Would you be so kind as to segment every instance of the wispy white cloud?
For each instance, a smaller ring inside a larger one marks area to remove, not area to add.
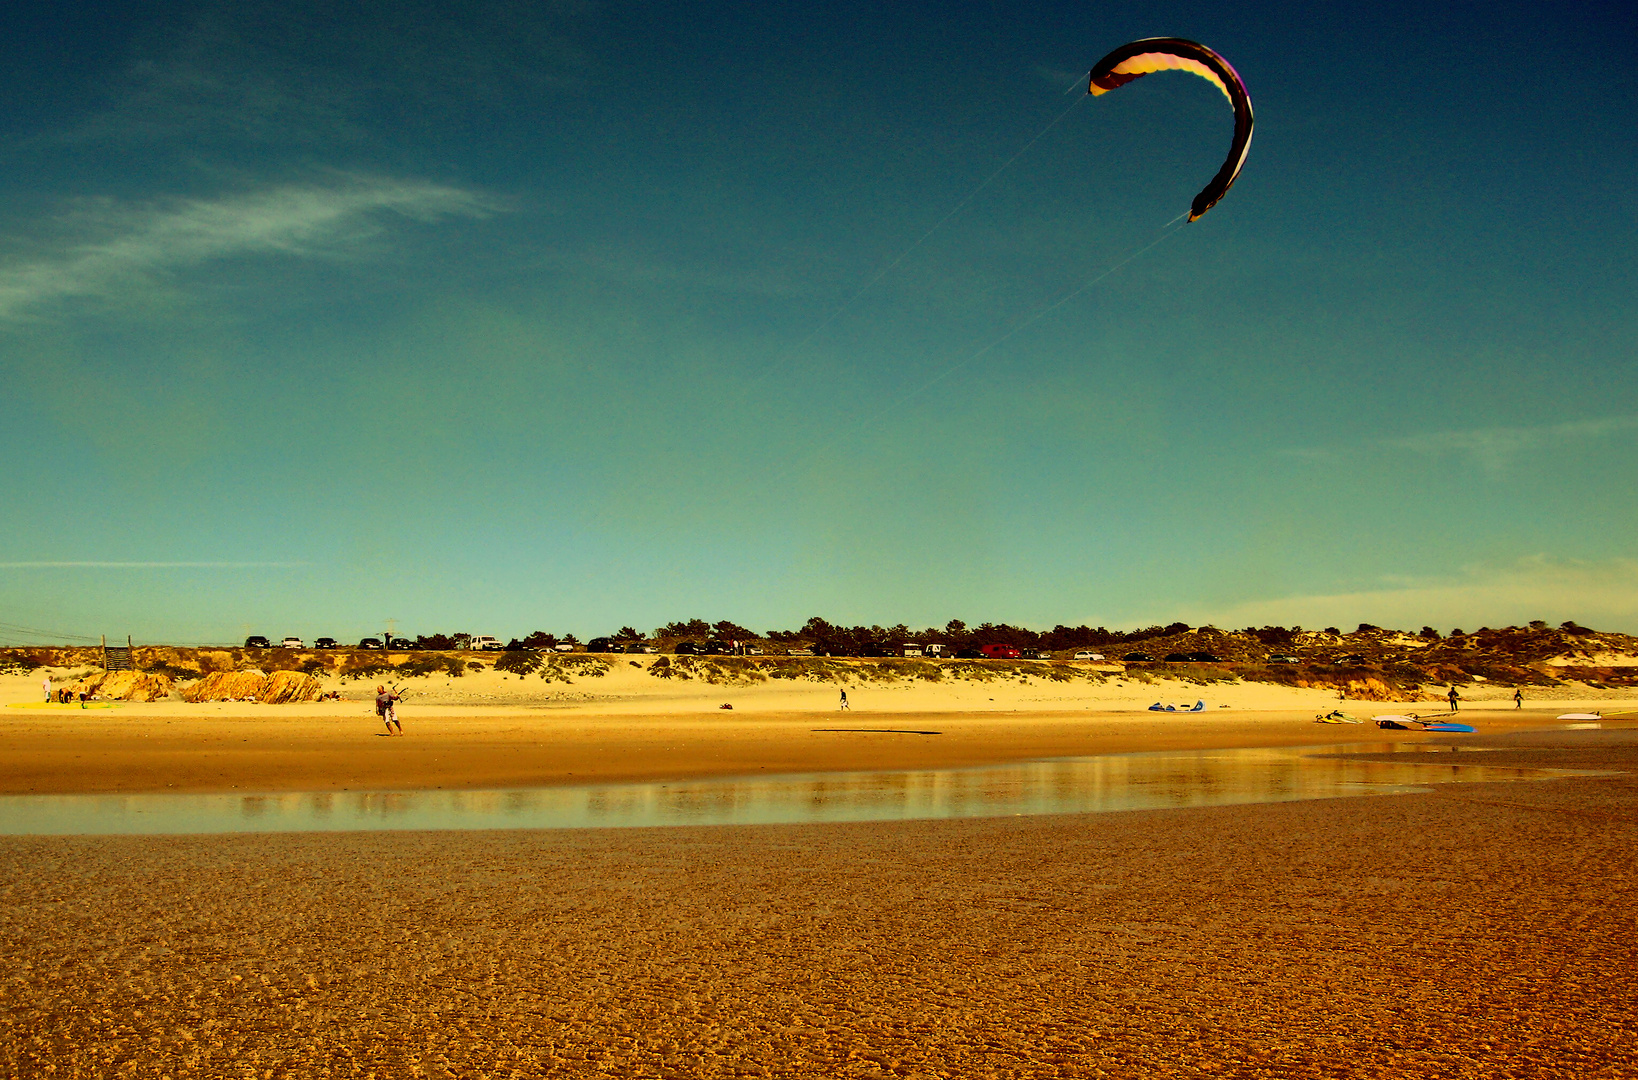
[[[215,561],[13,561],[0,563],[0,569],[179,569],[202,568],[206,569],[297,568],[312,565],[305,562]]]
[[[1460,456],[1468,458],[1488,472],[1500,473],[1522,456],[1562,446],[1602,439],[1638,429],[1638,417],[1630,415],[1561,422],[1549,425],[1485,428],[1427,433],[1385,440],[1383,446],[1428,456]]]
[[[1501,426],[1460,430],[1436,431],[1369,441],[1364,446],[1396,453],[1407,453],[1423,457],[1465,459],[1493,477],[1501,476],[1520,460],[1534,454],[1605,439],[1638,429],[1638,414],[1559,422],[1545,425]],[[1357,448],[1344,453],[1334,447],[1288,447],[1279,452],[1283,456],[1319,463],[1353,459]]]
[[[1292,624],[1313,628],[1332,624],[1347,629],[1360,622],[1410,628],[1431,625],[1442,628],[1521,624],[1537,618],[1555,622],[1571,619],[1604,628],[1638,632],[1638,559],[1617,559],[1595,562],[1562,560],[1540,555],[1503,565],[1477,565],[1443,578],[1383,580],[1379,587],[1325,594],[1266,599],[1192,613],[1197,619],[1221,626]]]
[[[0,267],[0,320],[16,320],[45,306],[68,299],[110,295],[131,282],[233,256],[268,255],[312,256],[379,231],[384,214],[424,222],[451,216],[481,216],[499,209],[495,201],[458,187],[388,179],[350,178],[334,186],[288,186],[230,198],[181,200],[162,207],[107,207],[90,215],[80,229],[97,235],[48,253]]]

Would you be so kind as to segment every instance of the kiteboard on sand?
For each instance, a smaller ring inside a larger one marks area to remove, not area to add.
[[[1413,715],[1401,715],[1392,714],[1378,716],[1374,718],[1378,727],[1383,729],[1404,730],[1418,730],[1449,733],[1472,733],[1476,731],[1473,726],[1452,721],[1425,721]]]
[[[1604,718],[1598,713],[1569,713],[1559,715],[1556,719],[1566,721],[1600,721]]]

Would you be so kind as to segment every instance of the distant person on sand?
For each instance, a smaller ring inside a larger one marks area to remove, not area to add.
[[[44,699],[47,704],[53,701],[52,683],[48,674],[43,680],[42,686],[44,691]]]
[[[842,711],[850,711],[850,708],[847,694],[844,688],[840,693],[840,698],[839,709]]]
[[[1459,710],[1459,704],[1460,696],[1454,686],[1451,686],[1447,695],[1451,712],[1455,712]]]
[[[400,697],[396,692],[389,692],[385,686],[377,686],[376,709],[378,714],[383,720],[387,728],[387,734],[392,735],[395,727],[398,735],[403,735],[403,730],[396,717],[396,703]]]
[[[1520,688],[1515,690],[1513,697],[1516,709],[1522,709],[1522,689]]]

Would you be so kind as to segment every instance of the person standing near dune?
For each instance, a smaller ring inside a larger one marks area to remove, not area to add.
[[[1460,695],[1453,684],[1449,689],[1447,696],[1451,712],[1454,713],[1459,710],[1459,705]]]
[[[52,700],[52,682],[48,673],[43,679],[42,686],[44,693],[44,701],[49,704]]]
[[[839,711],[850,711],[850,707],[846,691],[843,689],[840,693]]]
[[[1522,709],[1522,688],[1516,688],[1513,697],[1516,709]]]
[[[392,735],[396,727],[398,735],[403,736],[403,730],[396,716],[396,703],[401,696],[394,691],[390,691],[383,685],[378,685],[375,702],[378,715],[382,718],[387,730],[388,735]]]

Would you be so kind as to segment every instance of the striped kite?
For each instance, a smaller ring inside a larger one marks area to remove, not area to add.
[[[1089,90],[1092,95],[1100,95],[1150,73],[1165,70],[1188,71],[1207,79],[1221,91],[1235,110],[1235,130],[1228,156],[1219,172],[1194,199],[1189,214],[1189,222],[1198,219],[1220,200],[1233,184],[1246,159],[1253,130],[1253,111],[1246,87],[1234,68],[1220,55],[1208,47],[1184,39],[1161,37],[1138,40],[1122,46],[1105,56],[1091,71]]]

